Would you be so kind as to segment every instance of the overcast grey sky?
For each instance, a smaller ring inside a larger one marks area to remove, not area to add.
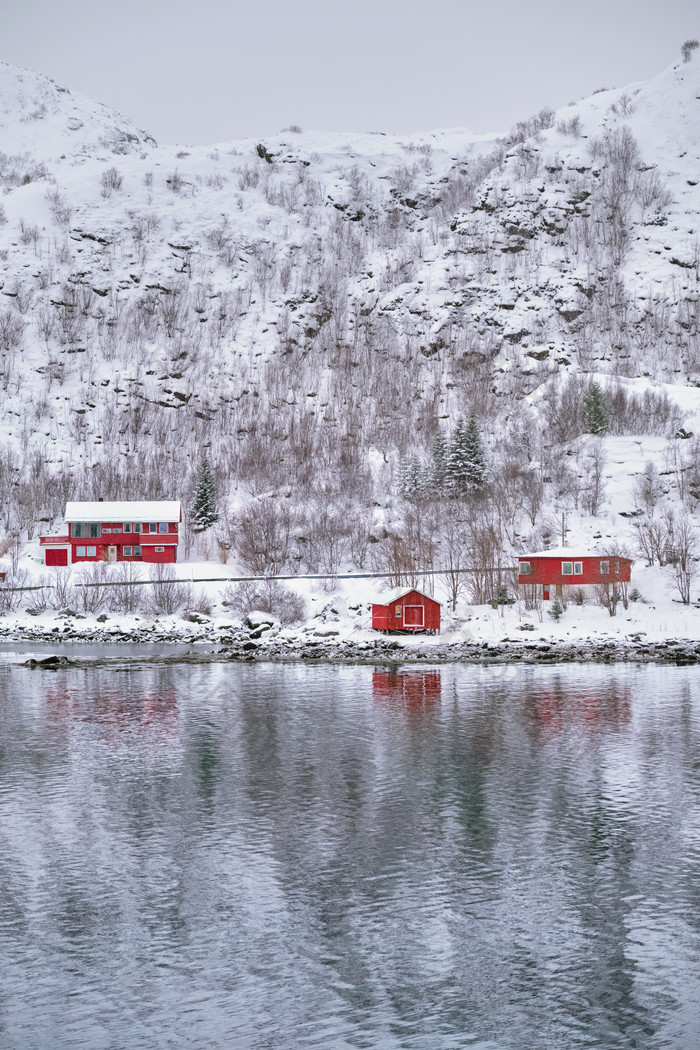
[[[3,4],[0,26],[0,58],[46,73],[60,84],[116,108],[162,142],[194,145],[273,133],[294,122],[306,129],[349,131],[380,130],[402,133],[463,125],[476,132],[501,131],[548,104],[556,108],[602,87],[618,87],[650,78],[677,59],[682,41],[700,35],[699,0],[484,0],[263,0],[115,0],[114,4],[83,0],[20,0]]]

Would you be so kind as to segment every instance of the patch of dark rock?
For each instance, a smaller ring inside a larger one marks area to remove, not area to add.
[[[64,656],[54,654],[43,658],[30,658],[21,665],[30,668],[53,669],[57,669],[69,666],[74,666],[75,662]]]

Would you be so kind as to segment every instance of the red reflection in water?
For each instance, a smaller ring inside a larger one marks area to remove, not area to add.
[[[398,702],[410,709],[425,709],[439,704],[441,697],[441,676],[439,671],[397,671],[373,669],[373,694],[376,700]]]
[[[108,736],[119,735],[122,731],[140,726],[144,734],[175,736],[179,733],[178,705],[175,695],[155,693],[147,693],[128,696],[115,689],[101,690],[96,696],[87,698],[75,688],[61,683],[46,689],[46,706],[53,722],[79,721],[97,724]]]
[[[542,693],[528,693],[525,698],[525,704],[536,724],[549,732],[557,732],[573,725],[592,731],[602,726],[613,729],[620,729],[631,721],[631,688],[626,685],[611,684],[607,689],[579,688],[571,690],[556,686]]]

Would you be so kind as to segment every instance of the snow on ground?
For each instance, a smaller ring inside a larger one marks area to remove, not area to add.
[[[551,616],[552,602],[542,602],[538,608],[528,609],[522,599],[496,609],[460,601],[452,614],[439,578],[434,581],[434,596],[443,603],[441,635],[389,636],[401,644],[428,650],[451,642],[498,643],[507,639],[521,642],[547,640],[558,643],[642,638],[650,642],[662,642],[670,638],[700,641],[700,577],[693,589],[691,605],[683,606],[675,594],[668,569],[646,567],[638,561],[633,568],[629,593],[639,592],[640,598],[629,602],[626,610],[621,603],[614,618],[591,597],[581,606],[570,600],[558,622]],[[205,593],[211,605],[211,615],[195,613],[190,621],[185,610],[171,616],[141,612],[124,616],[110,612],[66,617],[64,610],[49,610],[34,616],[25,609],[0,617],[0,636],[19,638],[24,634],[40,633],[59,637],[64,628],[74,634],[144,632],[155,629],[175,639],[196,636],[206,641],[215,641],[223,629],[243,626],[243,619],[222,602],[233,568],[213,562],[180,562],[176,567],[178,578],[190,582],[196,597]],[[303,624],[281,625],[268,615],[250,617],[250,624],[275,622],[271,636],[293,642],[322,638],[333,641],[371,642],[384,637],[371,628],[371,604],[385,588],[386,580],[337,580],[328,591],[322,581],[301,579],[287,585],[306,601],[307,617]],[[429,593],[432,584],[418,585]]]

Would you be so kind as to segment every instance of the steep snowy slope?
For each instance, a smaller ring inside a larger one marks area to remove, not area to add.
[[[610,431],[640,441],[640,471],[650,434],[659,471],[681,423],[692,430],[700,372],[700,61],[673,67],[646,84],[600,93],[555,113],[547,109],[503,136],[474,136],[463,128],[416,136],[317,134],[290,128],[271,138],[194,149],[158,145],[115,113],[57,87],[43,76],[0,64],[0,495],[5,531],[31,532],[38,519],[57,520],[66,498],[186,497],[204,454],[213,462],[222,495],[243,517],[250,505],[274,507],[274,533],[291,536],[280,563],[313,566],[368,558],[366,538],[396,533],[406,462],[427,489],[435,441],[449,442],[458,418],[474,412],[481,423],[494,485],[509,483],[489,504],[506,545],[585,505],[592,468],[582,402],[592,381],[602,384],[608,403]],[[669,499],[681,498],[690,445],[684,445],[667,486]],[[631,479],[619,509],[634,511]],[[682,410],[672,407],[676,389],[685,389]],[[686,485],[684,500],[692,507],[696,488]],[[237,553],[251,565],[259,553]]]

